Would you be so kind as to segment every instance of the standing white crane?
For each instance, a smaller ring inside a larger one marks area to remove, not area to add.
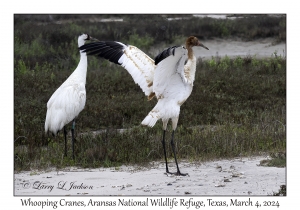
[[[177,168],[177,172],[171,174],[186,176],[186,174],[181,173],[178,166],[175,149],[174,138],[174,133],[177,126],[180,111],[180,107],[191,94],[195,77],[196,65],[196,57],[193,50],[196,47],[202,47],[208,50],[196,37],[192,36],[186,39],[185,47],[181,46],[174,46],[166,49],[156,56],[154,60],[136,47],[131,45],[126,45],[120,42],[112,41],[105,41],[95,42],[84,45],[79,48],[89,55],[95,55],[109,60],[124,67],[131,75],[134,80],[141,88],[150,101],[155,95],[158,100],[157,104],[149,113],[142,122],[141,124],[153,127],[157,121],[157,120],[162,119],[163,125],[163,137],[162,141],[164,152],[166,167],[166,172],[169,173],[165,144],[165,133],[169,119],[172,119],[172,135],[171,144]]]
[[[86,99],[86,93],[85,86],[86,82],[87,64],[87,56],[85,52],[80,51],[80,59],[79,63],[77,67],[74,71],[67,79],[53,94],[47,103],[47,111],[45,125],[45,132],[50,131],[55,135],[64,127],[65,147],[65,156],[67,156],[67,133],[65,125],[72,121],[73,121],[71,130],[72,136],[72,149],[73,151],[72,156],[74,160],[74,139],[75,119],[83,109],[85,105]],[[98,41],[87,34],[83,34],[78,37],[78,47],[80,47],[84,44],[86,40],[93,40]]]

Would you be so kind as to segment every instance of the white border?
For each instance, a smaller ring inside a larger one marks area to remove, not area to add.
[[[299,117],[299,81],[297,81],[299,73],[299,48],[299,35],[298,31],[299,23],[299,16],[297,4],[288,2],[271,0],[263,1],[254,0],[244,2],[239,0],[231,1],[214,0],[212,1],[177,1],[159,1],[155,0],[147,1],[96,1],[92,0],[84,1],[64,1],[60,0],[42,1],[35,1],[29,0],[25,1],[5,1],[5,6],[2,2],[1,15],[1,38],[2,42],[1,57],[1,102],[1,144],[0,158],[2,170],[1,182],[0,183],[1,203],[4,209],[20,209],[20,197],[13,197],[13,160],[12,156],[13,152],[13,112],[14,106],[13,102],[14,98],[13,85],[13,15],[16,13],[72,13],[84,14],[93,13],[97,14],[109,13],[113,14],[120,13],[167,13],[214,14],[218,13],[222,14],[235,13],[287,13],[287,151],[288,164],[287,181],[287,197],[279,198],[281,210],[288,206],[298,206],[299,195],[299,181],[297,180],[299,171],[299,148],[298,146],[300,141],[298,131],[300,126],[297,120]],[[89,200],[82,197],[78,198],[70,196],[69,200],[75,200],[80,199]],[[44,197],[35,197],[34,200],[44,200]],[[228,197],[213,197],[216,199],[228,199]],[[261,200],[258,196],[254,200]],[[58,197],[53,197],[53,199],[61,199]],[[112,198],[107,197],[108,200]]]

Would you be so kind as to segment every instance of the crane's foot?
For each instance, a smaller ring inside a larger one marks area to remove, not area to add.
[[[180,171],[174,172],[172,172],[166,171],[166,174],[169,174],[177,176],[189,176],[189,174],[187,173],[181,173]]]
[[[182,173],[179,171],[178,173],[178,171],[174,174],[177,176],[189,176],[189,174],[187,173]]]

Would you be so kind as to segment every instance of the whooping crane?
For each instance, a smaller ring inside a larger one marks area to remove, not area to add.
[[[162,141],[164,152],[166,167],[166,172],[169,173],[165,144],[165,134],[168,121],[171,117],[172,123],[172,130],[171,146],[173,151],[177,169],[177,172],[172,174],[185,176],[186,174],[181,173],[179,169],[176,156],[174,140],[174,133],[177,126],[180,111],[180,107],[187,99],[191,94],[195,77],[196,65],[196,57],[193,51],[196,47],[202,47],[208,50],[196,37],[192,36],[186,39],[185,46],[177,46],[169,47],[156,56],[154,60],[136,47],[131,45],[127,45],[116,41],[104,41],[89,43],[79,48],[88,54],[86,55],[94,55],[105,58],[112,62],[120,65],[126,69],[131,75],[134,80],[140,87],[148,98],[150,101],[155,95],[158,100],[157,104],[149,113],[142,122],[141,124],[153,127],[157,121],[157,120],[162,119],[163,125],[163,137]]]
[[[72,149],[73,151],[72,156],[74,160],[74,139],[75,119],[78,115],[83,109],[85,105],[86,99],[86,93],[85,86],[86,82],[87,64],[87,57],[85,52],[80,51],[80,59],[79,63],[77,67],[74,71],[67,79],[53,94],[47,103],[47,111],[45,125],[45,132],[50,131],[55,135],[64,127],[65,147],[65,156],[67,156],[67,133],[65,125],[72,121],[73,121],[71,130],[72,136]],[[78,37],[78,47],[80,47],[84,44],[86,40],[93,40],[98,41],[87,34],[83,34]]]

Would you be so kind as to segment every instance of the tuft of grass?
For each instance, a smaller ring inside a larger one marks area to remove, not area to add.
[[[278,192],[274,192],[273,195],[274,196],[286,196],[286,185],[281,185],[279,191]]]
[[[271,153],[271,155],[269,155],[273,158],[271,159],[261,160],[260,162],[260,166],[277,167],[286,167],[286,153],[284,152],[278,152],[276,153]]]

